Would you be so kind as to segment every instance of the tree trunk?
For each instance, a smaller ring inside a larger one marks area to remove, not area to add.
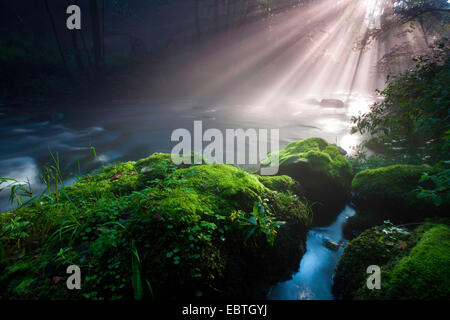
[[[80,33],[81,35],[81,30],[70,30],[71,40],[73,50],[76,64],[77,64],[78,69],[82,72],[84,72],[84,65],[80,49],[78,43],[77,38],[77,34]],[[72,0],[74,5],[78,5],[78,1],[76,0]],[[67,4],[70,5],[70,3]]]
[[[199,4],[200,0],[194,0],[194,4],[195,18],[196,31],[198,39],[202,38],[201,37],[200,21],[199,14]]]
[[[246,21],[251,9],[250,0],[246,0],[244,4],[244,8],[243,13],[240,20],[239,24],[239,28],[240,27],[245,24]]]
[[[58,48],[63,64],[67,77],[70,79],[72,78],[67,64],[64,52],[57,33],[56,25],[47,0],[44,0],[45,7],[49,17],[52,27],[53,32],[57,43]]]
[[[424,41],[428,49],[429,45],[428,38],[427,39],[426,30],[424,24],[423,18],[421,16],[419,19],[419,23],[421,28]]]
[[[85,71],[84,70],[84,65],[82,59],[80,50],[78,45],[77,36],[77,31],[73,30],[72,29],[71,34],[72,45],[74,52],[75,60],[78,67],[81,72]]]
[[[105,0],[102,0],[102,54],[102,59],[106,58],[105,57]]]
[[[99,12],[97,2],[97,0],[89,0],[90,8],[91,19],[92,29],[92,33],[94,53],[94,59],[96,68],[99,69],[103,66],[102,54],[102,50],[101,35],[100,25]]]
[[[230,0],[226,0],[226,28],[227,30],[230,26]]]
[[[219,15],[218,0],[214,0],[214,18],[215,28],[215,32],[218,33],[219,29]]]

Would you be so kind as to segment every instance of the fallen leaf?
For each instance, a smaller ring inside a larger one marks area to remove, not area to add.
[[[113,180],[117,180],[121,178],[122,176],[122,174],[120,173],[118,173],[111,178]]]
[[[58,283],[62,280],[62,277],[58,276],[54,276],[52,279],[51,283],[52,285],[56,285]]]
[[[402,241],[400,240],[397,245],[396,248],[404,250],[407,246],[407,243],[404,241]]]

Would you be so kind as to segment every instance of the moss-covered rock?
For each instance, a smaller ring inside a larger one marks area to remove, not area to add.
[[[420,240],[407,256],[403,257],[392,269],[387,268],[385,279],[384,289],[386,298],[398,298],[412,300],[442,300],[449,299],[450,295],[450,227],[447,225],[438,225],[425,232]]]
[[[286,279],[297,269],[304,247],[305,235],[311,219],[297,192],[300,187],[297,182],[288,177],[260,177],[228,165],[175,166],[167,154],[155,154],[140,161],[114,164],[79,179],[74,185],[60,189],[59,195],[46,195],[22,208],[0,215],[0,265],[4,271],[0,276],[0,297],[4,299],[106,299],[165,298],[201,296],[212,297],[242,297],[263,298],[270,285],[277,281]],[[82,271],[82,290],[67,290],[65,283],[67,265],[78,264]],[[281,228],[276,221],[286,222]],[[275,235],[273,246],[269,240]]]
[[[348,220],[344,226],[344,232],[347,238],[351,238],[367,228],[380,224],[387,219],[397,223],[402,223],[422,221],[424,218],[442,215],[446,213],[449,203],[445,202],[439,207],[435,206],[431,198],[422,198],[418,196],[420,187],[427,187],[426,184],[433,184],[432,181],[424,183],[420,183],[421,177],[425,174],[430,174],[436,170],[428,166],[410,165],[392,165],[390,166],[365,170],[358,173],[354,178],[352,182],[352,188],[353,200],[357,207],[357,214]]]
[[[262,162],[261,166],[269,166],[276,163],[276,157],[279,157],[279,174],[289,176],[300,182],[306,191],[307,196],[310,202],[318,202],[322,205],[315,207],[315,221],[320,224],[324,224],[332,221],[340,210],[344,207],[349,197],[352,177],[352,168],[350,163],[341,153],[339,148],[326,142],[323,138],[310,138],[308,139],[296,141],[289,144],[279,152],[271,154]]]
[[[394,165],[390,166],[366,170],[359,172],[354,178],[352,182],[352,190],[355,195],[355,201],[361,204],[365,202],[371,205],[378,205],[395,204],[409,206],[421,205],[422,201],[417,196],[417,192],[413,191],[418,187],[421,176],[425,173],[430,173],[433,169],[427,166],[409,165]]]
[[[272,190],[279,192],[289,192],[301,196],[305,196],[305,191],[299,182],[290,177],[285,175],[283,176],[261,176],[257,175],[258,179],[263,185]]]
[[[414,300],[437,299],[447,299],[450,295],[450,228],[448,224],[427,222],[413,230],[408,231],[388,225],[368,229],[349,243],[339,261],[335,271],[333,289],[336,299],[387,299],[391,300],[402,299]],[[377,265],[381,267],[381,290],[369,290],[366,285],[367,275],[366,270],[369,265]]]

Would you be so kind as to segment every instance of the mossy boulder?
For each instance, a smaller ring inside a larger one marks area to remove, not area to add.
[[[392,226],[385,226],[375,227],[367,230],[349,243],[339,261],[335,270],[333,289],[336,299],[376,299],[399,300],[429,300],[448,299],[450,295],[450,227],[447,223],[440,222],[427,222],[413,230],[406,231]],[[366,270],[369,265],[377,265],[381,267],[381,290],[369,290],[366,285],[367,275]]]
[[[348,220],[344,226],[344,232],[347,238],[351,238],[363,230],[369,227],[380,224],[387,219],[397,223],[416,222],[421,221],[425,218],[446,214],[448,203],[443,203],[440,207],[436,207],[431,198],[422,198],[418,196],[420,187],[430,188],[429,184],[433,184],[432,181],[424,183],[419,182],[424,174],[431,174],[436,170],[431,167],[418,165],[392,165],[375,169],[370,169],[359,172],[354,178],[352,182],[352,188],[353,200],[357,208],[357,214]]]
[[[276,158],[279,157],[279,175],[287,175],[298,181],[305,190],[307,197],[310,202],[318,202],[321,204],[315,207],[315,222],[319,224],[325,224],[331,222],[336,216],[339,211],[343,209],[349,198],[352,176],[352,168],[350,163],[341,153],[338,147],[327,142],[323,139],[319,138],[310,138],[308,139],[296,141],[289,144],[279,152],[271,154],[261,163],[262,167],[272,165],[276,163]]]
[[[286,192],[296,194],[300,196],[305,196],[305,191],[302,187],[299,182],[290,177],[285,175],[283,176],[258,176],[257,177],[260,182],[265,186],[270,189],[279,192]]]
[[[410,165],[393,165],[390,166],[366,170],[359,172],[354,178],[352,182],[352,191],[355,197],[355,201],[359,204],[370,203],[370,206],[375,205],[381,206],[391,205],[408,206],[410,207],[423,204],[423,201],[418,198],[415,190],[418,187],[421,176],[425,173],[432,173],[432,168],[428,166]]]
[[[194,297],[239,297],[263,298],[270,286],[277,281],[287,279],[297,268],[304,249],[305,237],[311,218],[296,190],[301,187],[290,177],[260,177],[228,165],[206,165],[180,166],[174,165],[167,154],[155,154],[139,161],[114,164],[82,177],[75,184],[60,189],[58,196],[54,194],[46,195],[18,209],[0,215],[0,266],[4,272],[0,275],[0,299],[128,299]],[[82,290],[66,289],[66,267],[73,264],[79,265],[82,272]],[[280,228],[278,221],[286,222]],[[258,215],[253,214],[256,206]]]
[[[398,298],[410,300],[442,300],[449,299],[450,295],[450,227],[447,225],[438,225],[424,233],[420,240],[407,256],[403,257],[392,269],[387,268],[384,289],[386,298],[391,299]]]

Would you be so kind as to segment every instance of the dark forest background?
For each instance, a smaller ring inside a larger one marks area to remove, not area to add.
[[[113,0],[79,0],[67,1],[40,0],[36,1],[4,1],[0,6],[0,63],[2,74],[0,89],[0,96],[4,98],[55,96],[74,93],[91,95],[99,95],[107,89],[110,94],[115,91],[110,88],[120,87],[122,94],[139,86],[142,79],[139,75],[146,75],[146,88],[151,88],[161,93],[171,80],[169,66],[175,71],[177,61],[185,61],[191,49],[219,34],[235,29],[254,21],[268,19],[275,14],[296,6],[307,5],[315,0],[131,0],[127,1]],[[82,29],[73,31],[66,28],[66,8],[73,3],[80,6],[82,14]],[[174,91],[173,82],[170,90]]]

